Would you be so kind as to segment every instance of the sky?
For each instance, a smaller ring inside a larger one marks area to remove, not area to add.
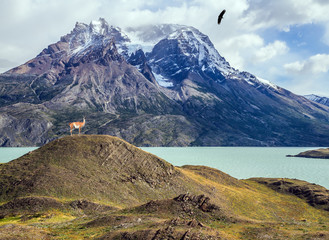
[[[69,33],[74,27],[76,22],[89,23],[102,17],[111,25],[122,28],[150,24],[170,23],[181,24],[195,27],[208,36],[220,54],[229,62],[231,66],[242,71],[246,71],[300,95],[313,94],[329,97],[329,0],[323,0],[179,0],[33,0],[0,0],[0,74],[33,58],[49,45],[58,41],[60,37]],[[221,24],[217,26],[217,17],[224,8],[226,12]]]

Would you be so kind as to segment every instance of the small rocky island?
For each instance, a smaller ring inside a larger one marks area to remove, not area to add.
[[[303,152],[302,152],[296,155],[287,155],[287,157],[299,157],[310,158],[314,158],[329,159],[329,148],[323,148],[319,149],[311,150]]]

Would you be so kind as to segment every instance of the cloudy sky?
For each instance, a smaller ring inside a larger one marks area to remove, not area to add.
[[[298,94],[316,94],[329,97],[329,0],[323,0],[207,0],[62,0],[0,0],[0,73],[21,64],[36,56],[41,50],[50,44],[58,41],[61,36],[70,32],[77,21],[87,23],[100,17],[106,18],[110,25],[118,26],[122,28],[153,23],[174,23],[194,26],[210,37],[219,52],[233,67],[253,74]],[[217,16],[223,9],[227,10],[221,25],[217,26]]]

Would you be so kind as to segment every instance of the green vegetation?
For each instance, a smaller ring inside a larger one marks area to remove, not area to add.
[[[328,201],[326,189],[303,181],[287,179],[260,179],[238,180],[218,170],[203,166],[184,166],[179,168],[118,138],[102,135],[75,135],[56,140],[20,158],[0,166],[0,239],[33,239],[28,236],[35,236],[39,239],[160,239],[168,238],[179,239],[304,239],[329,239],[329,210],[323,202]],[[296,194],[296,188],[308,193],[307,198],[302,194]],[[317,207],[316,202],[322,207]]]

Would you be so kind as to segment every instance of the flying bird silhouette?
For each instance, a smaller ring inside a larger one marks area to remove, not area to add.
[[[218,19],[218,26],[220,24],[226,11],[227,10],[224,10],[219,14]]]

